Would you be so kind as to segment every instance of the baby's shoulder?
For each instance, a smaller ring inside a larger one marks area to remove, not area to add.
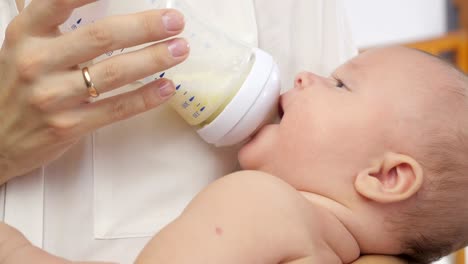
[[[257,206],[261,205],[270,210],[284,210],[285,207],[289,208],[289,213],[293,213],[296,212],[302,214],[303,211],[319,212],[316,207],[305,198],[303,194],[283,180],[273,175],[259,171],[240,171],[228,175],[217,180],[211,187],[222,189],[224,194],[227,195],[224,191],[231,193],[240,202],[248,201],[251,206]]]
[[[297,190],[292,186],[280,178],[264,172],[258,171],[240,171],[228,175],[217,180],[213,185],[219,185],[220,189],[233,192],[233,195],[237,197],[241,200],[247,200],[251,202],[267,203],[266,207],[270,207],[269,209],[275,209],[282,210],[285,205],[301,215],[306,211],[308,217],[317,216],[324,213],[325,211],[315,204],[310,202],[307,196],[302,192]],[[250,205],[258,205],[252,203]]]
[[[245,205],[254,210],[257,219],[262,218],[266,224],[273,226],[278,229],[283,229],[290,232],[291,228],[302,232],[303,238],[318,241],[322,233],[321,230],[328,212],[311,202],[300,192],[283,180],[273,175],[258,171],[241,171],[226,176],[218,180],[215,184],[220,184],[219,188],[222,192],[224,197],[234,197],[230,201],[235,201],[243,211],[238,214],[249,213],[249,209],[245,208]]]
[[[270,237],[271,246],[277,242],[274,248],[279,251],[283,251],[288,256],[308,256],[313,253],[317,259],[330,255],[330,248],[325,239],[323,230],[333,225],[333,221],[329,221],[328,212],[308,200],[303,194],[281,179],[270,174],[258,171],[241,171],[225,176],[217,181],[218,187],[227,203],[231,203],[233,212],[237,219],[250,219],[254,233],[264,237],[253,238],[260,242]],[[274,237],[278,238],[272,241]]]
[[[225,241],[244,241],[241,243],[235,242],[236,251],[245,253],[236,253],[256,260],[255,263],[284,263],[300,257],[313,256],[319,259],[324,259],[332,253],[322,232],[324,222],[319,220],[321,212],[299,192],[282,180],[269,174],[257,171],[241,171],[223,177],[212,183],[195,197],[179,219],[177,223],[202,224],[203,228],[197,226],[196,230],[208,230],[211,226],[215,226],[218,236],[231,237]],[[243,260],[236,263],[249,263]]]

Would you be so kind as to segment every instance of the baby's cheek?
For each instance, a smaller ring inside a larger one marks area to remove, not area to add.
[[[316,121],[320,121],[311,114],[310,114],[305,111],[304,112],[296,111],[297,112],[292,112],[283,118],[281,125],[281,138],[287,143],[297,145],[310,144],[317,140],[317,135],[323,127]]]

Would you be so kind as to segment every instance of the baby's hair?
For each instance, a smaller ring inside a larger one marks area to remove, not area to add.
[[[395,224],[402,236],[404,257],[411,263],[430,263],[468,244],[468,203],[466,194],[468,190],[468,77],[463,72],[442,59],[432,55],[437,61],[443,65],[442,71],[447,69],[449,80],[443,88],[453,94],[454,102],[447,102],[454,113],[448,113],[447,117],[436,127],[432,126],[423,131],[429,141],[421,146],[423,150],[419,159],[424,168],[426,176],[421,191],[417,194],[415,203],[396,217],[392,217],[391,222]]]

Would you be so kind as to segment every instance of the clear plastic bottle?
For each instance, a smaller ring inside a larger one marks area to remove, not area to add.
[[[255,59],[253,49],[229,37],[193,14],[192,8],[183,0],[166,0],[166,7],[180,10],[185,15],[186,25],[185,29],[181,36],[186,38],[190,42],[191,53],[189,58],[183,63],[165,72],[164,76],[176,82],[177,90],[170,102],[171,106],[191,125],[203,126],[210,123],[230,101],[242,85],[251,69]]]
[[[239,143],[250,136],[254,132],[265,122],[271,121],[271,113],[277,109],[277,102],[280,91],[278,68],[270,55],[230,37],[222,31],[204,21],[201,15],[197,15],[185,0],[166,0],[164,7],[178,9],[185,15],[186,25],[185,29],[181,36],[187,38],[191,47],[191,53],[187,61],[167,71],[164,75],[176,82],[177,90],[170,102],[171,106],[190,124],[197,127],[199,134],[208,142],[219,146]]]
[[[271,113],[277,109],[277,102],[280,92],[278,68],[270,55],[261,50],[247,45],[240,41],[230,37],[221,30],[203,20],[202,15],[198,15],[185,0],[135,0],[130,4],[125,1],[116,1],[102,0],[87,8],[86,12],[75,11],[70,19],[63,26],[65,30],[73,30],[77,24],[86,21],[91,22],[100,18],[110,15],[141,11],[157,7],[178,9],[184,14],[186,23],[185,31],[179,36],[186,38],[190,44],[190,56],[186,61],[164,72],[145,78],[142,82],[149,82],[155,79],[163,77],[173,80],[177,87],[176,92],[169,102],[172,108],[180,114],[189,124],[193,126],[204,140],[218,146],[233,145],[245,140],[263,124],[271,119]],[[109,52],[103,57],[109,57],[141,47]]]

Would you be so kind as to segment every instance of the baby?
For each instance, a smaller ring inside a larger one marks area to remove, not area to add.
[[[468,130],[468,77],[439,59],[417,51],[399,47],[391,47],[366,52],[338,68],[331,78],[323,78],[310,73],[299,73],[293,89],[282,96],[281,103],[284,114],[280,123],[266,126],[240,150],[239,158],[243,171],[221,178],[202,191],[189,205],[180,217],[157,234],[138,258],[137,263],[267,264],[288,263],[351,263],[362,254],[381,254],[402,256],[415,263],[427,263],[466,245],[468,241],[468,202],[465,194],[468,187]]]

